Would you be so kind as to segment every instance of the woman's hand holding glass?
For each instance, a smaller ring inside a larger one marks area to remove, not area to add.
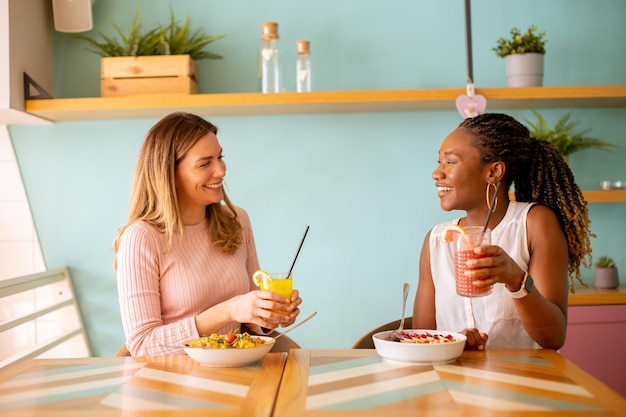
[[[273,304],[266,307],[262,317],[268,322],[276,325],[270,328],[281,327],[287,327],[294,323],[300,312],[298,307],[302,302],[298,290],[294,289],[291,292],[291,298],[286,298],[281,294],[271,291],[260,290],[252,292],[258,292],[260,297],[266,300],[270,300]]]
[[[514,291],[519,288],[519,285],[524,274],[524,272],[510,256],[500,247],[496,245],[482,245],[474,249],[474,252],[479,255],[483,254],[485,257],[468,260],[467,265],[469,269],[465,271],[465,275],[470,277],[475,278],[474,285],[480,288],[485,288],[499,282],[505,284],[509,290]]]
[[[278,327],[286,327],[294,323],[300,312],[298,307],[302,302],[298,290],[293,290],[290,298],[286,298],[279,294],[273,292],[260,290],[256,290],[233,298],[230,303],[231,316],[233,320],[242,323],[251,323],[265,328],[274,329]]]

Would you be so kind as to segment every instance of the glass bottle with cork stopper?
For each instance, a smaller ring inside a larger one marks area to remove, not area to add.
[[[278,41],[279,37],[278,32],[278,24],[274,22],[264,22],[262,25],[261,43],[259,55],[259,69],[260,85],[262,93],[277,93],[281,91],[281,80]]]
[[[296,88],[297,92],[308,92],[312,91],[311,87],[312,69],[310,53],[310,42],[305,40],[299,40],[296,44],[297,55],[296,68]]]

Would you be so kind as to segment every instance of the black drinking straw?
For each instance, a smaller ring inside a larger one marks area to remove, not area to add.
[[[303,236],[301,240],[300,244],[293,261],[289,270],[287,278],[290,278],[291,276],[292,271],[298,256],[304,242],[304,241],[309,229],[309,226],[307,225]]]

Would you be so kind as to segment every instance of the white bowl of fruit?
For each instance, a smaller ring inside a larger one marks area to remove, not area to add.
[[[379,332],[372,336],[376,351],[386,361],[404,364],[419,365],[434,365],[454,362],[462,353],[467,339],[465,335],[459,333],[435,330],[406,329],[398,334],[395,330]]]

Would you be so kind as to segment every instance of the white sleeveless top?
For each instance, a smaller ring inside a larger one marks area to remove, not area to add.
[[[527,348],[539,348],[538,344],[530,337],[523,327],[509,292],[503,283],[495,284],[492,293],[486,296],[471,298],[459,296],[455,290],[454,250],[453,243],[440,240],[440,231],[444,224],[440,224],[432,228],[429,241],[430,247],[430,265],[435,289],[436,317],[437,329],[447,331],[458,331],[468,328],[475,328],[488,335],[486,349]],[[522,270],[527,271],[530,258],[527,240],[526,225],[527,213],[534,203],[522,203],[511,200],[504,218],[491,232],[492,244],[500,246],[519,266]],[[459,218],[445,224],[458,224]]]

